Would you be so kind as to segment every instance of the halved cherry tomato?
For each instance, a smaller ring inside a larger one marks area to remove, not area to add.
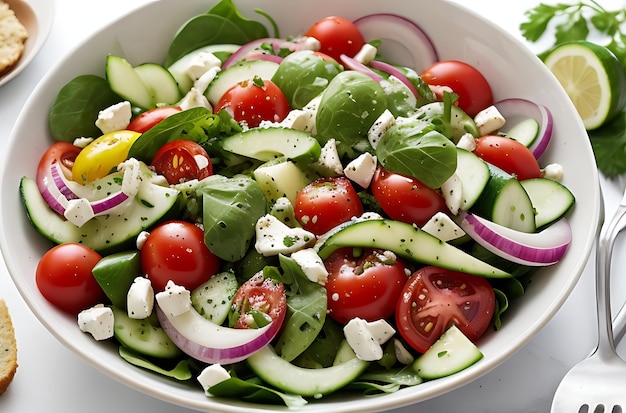
[[[283,322],[287,308],[285,291],[283,283],[278,283],[269,278],[265,278],[261,271],[242,284],[233,298],[233,310],[237,317],[232,326],[235,328],[260,328],[272,321]]]
[[[50,168],[54,163],[59,162],[62,167],[61,169],[67,179],[72,179],[72,169],[77,156],[80,152],[81,148],[70,143],[66,142],[55,142],[49,147],[39,161],[36,180],[40,191],[42,191],[52,182],[47,182],[50,172]]]
[[[189,140],[174,140],[163,145],[156,153],[151,163],[157,173],[163,175],[170,184],[176,184],[195,179],[201,180],[213,174],[212,163],[208,154],[204,148],[196,142]]]
[[[494,135],[487,135],[476,139],[476,148],[474,153],[482,159],[491,164],[496,166],[510,174],[514,175],[520,180],[541,177],[540,167],[535,157],[532,153],[526,146],[519,142],[507,137]]]
[[[392,219],[422,226],[437,212],[443,212],[447,210],[444,198],[440,193],[430,188],[415,178],[392,172],[380,167],[375,172],[370,188],[372,193],[385,213]]]
[[[219,271],[220,261],[204,244],[204,232],[197,226],[187,221],[168,221],[158,226],[151,231],[142,248],[140,256],[142,269],[156,291],[163,291],[168,281],[172,280],[176,284],[192,290],[210,278]]]
[[[247,80],[237,83],[224,93],[215,106],[214,111],[217,112],[223,109],[229,112],[234,119],[239,122],[245,121],[249,127],[256,127],[264,120],[275,122],[280,122],[286,117],[290,110],[288,101],[284,94],[276,84],[269,80],[264,80],[257,77],[253,79]]]
[[[398,330],[401,335],[413,348],[421,353],[425,352],[441,335],[445,330],[453,324],[457,326],[470,340],[475,341],[482,336],[490,324],[495,310],[495,296],[493,288],[485,278],[459,272],[452,271],[432,266],[428,266],[417,270],[409,279],[405,286],[397,304],[395,317]]]
[[[342,223],[348,221],[353,217],[362,215],[364,211],[362,203],[350,181],[344,177],[324,178],[316,180],[305,187],[297,194],[294,206],[295,217],[304,229],[318,235],[322,234]]]
[[[444,60],[433,64],[422,72],[420,76],[428,85],[435,86],[446,86],[459,96],[458,101],[458,106],[470,116],[474,116],[481,110],[489,106],[493,103],[493,96],[491,88],[488,82],[481,72],[471,65],[461,61],[455,60]]]
[[[179,107],[175,106],[162,106],[147,111],[140,114],[132,120],[126,129],[140,133],[144,133],[166,118],[183,110]]]
[[[358,317],[369,321],[373,321],[390,317],[394,311],[401,292],[407,280],[404,263],[393,254],[369,248],[365,249],[341,248],[332,253],[326,260],[325,265],[329,273],[328,282],[324,285],[327,291],[328,315],[337,321],[344,324],[354,317]]]
[[[337,61],[340,61],[340,55],[344,54],[350,57],[356,55],[365,43],[364,38],[362,34],[352,21],[338,16],[329,16],[318,21],[306,31],[305,36],[313,37],[320,41],[321,47],[319,51],[330,56]]]
[[[75,315],[82,310],[102,302],[105,298],[104,293],[92,274],[92,270],[101,259],[101,255],[95,251],[81,244],[76,243],[58,244],[45,253],[37,265],[35,277],[37,286],[42,295],[52,304],[61,310]]]

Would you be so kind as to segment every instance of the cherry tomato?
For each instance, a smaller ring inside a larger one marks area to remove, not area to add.
[[[458,106],[469,115],[473,117],[481,110],[489,106],[493,103],[493,96],[491,88],[488,82],[482,74],[474,67],[464,62],[453,60],[444,60],[435,63],[421,73],[422,79],[428,84],[432,86],[446,86],[451,88],[453,92],[459,96],[458,101]]]
[[[343,54],[352,57],[357,54],[365,43],[364,38],[362,34],[352,21],[336,16],[329,16],[318,21],[311,26],[304,35],[313,37],[320,41],[321,45],[319,52],[326,54],[330,56],[337,61],[340,61],[340,55]]]
[[[38,165],[36,181],[37,179],[38,188],[43,192],[47,185],[51,184],[48,177],[50,174],[50,167],[55,163],[59,162],[62,170],[66,178],[72,180],[72,170],[76,158],[80,152],[81,148],[70,143],[66,142],[54,142],[47,150],[41,158]]]
[[[387,318],[393,314],[400,294],[407,280],[404,264],[391,253],[368,248],[364,249],[342,248],[332,253],[325,261],[329,276],[325,287],[327,291],[328,315],[337,321],[344,324],[354,317],[358,317],[370,321]]]
[[[263,272],[259,272],[252,277],[239,288],[233,299],[233,307],[234,311],[238,316],[233,326],[235,328],[260,328],[272,321],[276,321],[282,324],[287,311],[286,297],[283,283],[277,283],[273,280],[269,278],[264,278]]]
[[[210,157],[204,148],[196,142],[189,140],[175,140],[165,144],[158,150],[153,159],[151,164],[155,169],[156,172],[164,176],[170,184],[176,184],[195,179],[201,180],[211,175],[213,171]]]
[[[105,298],[103,291],[93,276],[92,270],[101,258],[100,254],[86,246],[76,243],[58,244],[45,253],[37,265],[35,277],[37,286],[42,295],[53,305],[63,311],[73,314],[102,302]]]
[[[492,135],[487,135],[476,139],[476,148],[474,153],[482,159],[491,164],[496,166],[510,174],[514,175],[520,180],[540,177],[541,173],[539,165],[535,157],[529,149],[521,143],[507,137]]]
[[[168,281],[172,280],[176,284],[192,290],[210,278],[218,272],[220,264],[219,258],[214,255],[206,246],[204,242],[204,232],[197,226],[187,221],[168,221],[158,226],[151,231],[142,248],[140,254],[142,270],[150,280],[155,291],[163,291]]]
[[[179,107],[175,106],[162,106],[147,111],[140,114],[130,122],[126,129],[140,133],[144,133],[166,118],[183,110]]]
[[[416,178],[392,172],[380,167],[375,172],[370,189],[373,195],[387,215],[392,219],[422,226],[437,212],[446,212],[447,208],[444,199],[440,193],[425,185]]]
[[[297,194],[294,206],[295,217],[299,221],[303,228],[315,234],[320,235],[355,216],[360,216],[364,211],[362,203],[350,181],[344,177],[335,178],[321,178],[309,184]]]
[[[225,92],[215,106],[214,111],[217,112],[223,109],[227,110],[236,121],[240,122],[245,121],[249,127],[256,127],[264,120],[275,122],[280,122],[286,117],[290,110],[288,101],[284,94],[276,84],[269,80],[265,80],[255,77],[254,79],[246,80],[238,83]]]
[[[489,282],[484,278],[464,273],[447,270],[432,266],[421,268],[412,275],[405,285],[397,303],[395,319],[398,330],[402,337],[416,350],[423,353],[438,339],[445,330],[453,324],[457,326],[470,340],[475,341],[484,333],[490,324],[495,310],[495,294]]]

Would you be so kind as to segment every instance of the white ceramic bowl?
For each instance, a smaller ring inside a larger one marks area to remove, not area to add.
[[[590,253],[597,228],[601,205],[597,170],[590,145],[582,125],[567,97],[550,73],[534,55],[511,36],[473,12],[446,1],[408,3],[404,0],[389,0],[382,2],[367,2],[356,0],[279,1],[275,0],[257,0],[253,2],[237,1],[244,14],[253,16],[252,7],[264,9],[279,22],[283,34],[301,34],[317,19],[333,14],[353,18],[377,12],[397,13],[416,21],[432,38],[442,59],[460,59],[476,66],[488,79],[494,91],[496,100],[513,97],[525,98],[549,106],[554,116],[554,137],[549,149],[540,160],[543,166],[554,161],[562,164],[565,172],[564,183],[576,195],[577,203],[569,216],[574,236],[569,252],[563,261],[553,267],[542,269],[536,274],[525,296],[512,304],[512,309],[507,312],[501,330],[487,333],[478,343],[485,356],[479,363],[455,375],[378,397],[339,394],[305,406],[302,411],[363,412],[385,410],[420,402],[459,387],[489,372],[519,350],[549,321],[567,298],[580,276]],[[203,411],[238,412],[281,410],[281,407],[255,406],[238,400],[218,400],[206,397],[199,387],[180,385],[129,365],[118,356],[115,348],[95,342],[90,336],[79,331],[75,319],[56,310],[41,296],[35,285],[34,274],[38,260],[49,245],[28,223],[18,195],[19,180],[24,175],[34,177],[38,160],[50,142],[47,127],[47,113],[60,87],[77,75],[88,73],[103,74],[105,56],[109,53],[125,56],[134,64],[161,60],[175,31],[185,20],[210,8],[212,0],[183,1],[164,0],[149,4],[96,33],[62,60],[37,87],[19,117],[8,147],[1,185],[1,203],[2,251],[11,275],[23,297],[40,321],[65,345],[107,375],[140,391],[172,403]]]

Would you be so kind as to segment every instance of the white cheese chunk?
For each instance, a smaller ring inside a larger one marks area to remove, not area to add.
[[[150,281],[144,277],[136,277],[130,287],[127,293],[127,313],[130,318],[135,319],[145,319],[152,313],[154,302],[154,291]]]
[[[255,227],[256,237],[255,249],[261,254],[265,256],[271,256],[281,254],[290,254],[306,247],[310,246],[315,243],[316,239],[314,234],[301,228],[291,228],[272,215],[268,214],[258,220]]]
[[[453,173],[441,186],[442,195],[449,210],[452,214],[456,215],[459,211],[463,201],[462,197],[463,193],[463,187],[462,182],[456,173]]]
[[[344,175],[363,188],[368,188],[371,182],[377,167],[377,157],[367,152],[365,152],[347,164],[344,170]]]
[[[344,169],[340,157],[338,153],[335,139],[331,138],[326,143],[321,149],[321,153],[317,161],[310,165],[320,174],[325,177],[334,177],[343,175]]]
[[[322,260],[313,248],[307,248],[294,252],[291,257],[300,267],[309,280],[324,285],[328,279],[328,272]]]
[[[186,94],[178,103],[178,105],[183,111],[189,109],[199,107],[203,107],[212,110],[212,106],[204,94],[194,87],[192,87]]]
[[[445,242],[459,238],[465,235],[465,233],[462,228],[455,223],[448,215],[442,212],[438,212],[430,218],[430,220],[420,229],[430,234]]]
[[[373,60],[375,59],[378,51],[376,47],[368,43],[365,43],[353,58],[357,61],[365,65],[369,64]]]
[[[380,360],[383,355],[383,350],[382,345],[395,334],[395,330],[383,319],[370,322],[357,317],[350,320],[344,327],[344,334],[348,343],[353,350],[358,358],[365,361],[371,361]]]
[[[396,121],[392,113],[387,109],[376,119],[368,131],[368,139],[372,147],[376,149],[380,140],[386,131],[395,124]]]
[[[209,84],[214,80],[218,73],[222,69],[219,67],[213,67],[205,72],[203,75],[194,82],[193,87],[195,89],[202,94],[207,90]]]
[[[403,364],[407,365],[412,363],[416,359],[406,348],[403,343],[399,340],[394,338],[393,343],[394,347],[394,351],[397,361]]]
[[[107,307],[102,304],[98,304],[93,307],[81,311],[78,315],[78,324],[81,331],[91,334],[96,341],[105,340],[114,336],[114,316],[111,308]]]
[[[221,60],[212,53],[208,52],[200,52],[195,54],[189,62],[189,64],[185,72],[194,82],[201,78],[206,72],[212,69],[221,67]]]
[[[496,107],[492,105],[482,110],[475,116],[474,121],[479,129],[481,137],[482,136],[493,133],[500,129],[506,122],[505,118],[501,114]]]
[[[75,139],[74,138],[73,145],[74,145],[80,148],[84,148],[91,143],[94,139],[89,137],[80,137]]]
[[[69,221],[78,227],[80,227],[95,216],[93,209],[89,201],[85,198],[78,198],[76,199],[72,199],[67,201],[67,205],[64,213],[64,217]]]
[[[176,285],[171,279],[166,285],[165,290],[156,294],[156,300],[161,310],[171,316],[177,316],[191,310],[191,292],[182,286]]]
[[[553,163],[545,166],[545,167],[541,172],[543,177],[554,180],[558,182],[562,181],[564,174],[563,166],[557,163]]]
[[[132,116],[131,104],[127,100],[113,105],[99,112],[98,117],[95,123],[98,128],[105,134],[112,132],[126,129],[130,123]]]
[[[474,152],[476,148],[476,141],[475,137],[471,134],[469,133],[465,133],[460,137],[458,142],[456,146],[459,148],[464,149],[470,152]]]
[[[227,370],[219,364],[212,364],[203,369],[201,373],[197,377],[198,382],[199,382],[206,393],[209,388],[223,381],[230,379],[231,377]]]

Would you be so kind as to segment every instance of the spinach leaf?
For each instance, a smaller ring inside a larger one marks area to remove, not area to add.
[[[245,254],[255,234],[255,225],[257,220],[266,213],[267,208],[265,198],[261,189],[255,180],[247,176],[241,175],[230,178],[219,175],[214,175],[200,181],[198,190],[202,195],[205,242],[208,248],[221,259],[231,262],[241,259]]]
[[[305,405],[308,403],[302,396],[287,394],[268,387],[261,384],[261,381],[257,379],[243,380],[236,377],[231,378],[211,386],[207,392],[214,396],[220,397],[240,399],[255,403],[266,404],[283,404],[289,407],[297,408]]]
[[[222,0],[206,14],[196,16],[187,21],[179,30],[170,45],[164,64],[166,68],[185,55],[201,47],[214,44],[244,44],[255,39],[269,37],[267,28],[259,22],[244,18],[237,9],[231,0]]]
[[[368,371],[362,375],[356,380],[345,388],[352,390],[361,390],[367,395],[379,393],[391,393],[397,391],[403,386],[412,386],[420,384],[424,381],[420,378],[410,365],[399,368],[388,369],[382,370]]]
[[[345,338],[343,331],[343,326],[328,316],[327,316],[321,330],[307,349],[298,356],[293,362],[295,365],[306,368],[319,368],[332,366],[334,362],[341,344]]]
[[[291,284],[286,285],[287,305],[287,313],[283,328],[275,347],[283,359],[291,361],[307,349],[320,332],[326,319],[327,303],[326,291],[323,286],[308,279],[298,264],[292,258],[281,255],[279,259],[281,267],[285,273],[290,274],[293,279]]]
[[[124,346],[119,346],[119,355],[126,361],[131,364],[180,381],[190,380],[192,377],[191,371],[189,365],[189,360],[181,360],[171,369],[167,369],[160,366],[151,361],[140,354]]]
[[[50,132],[55,141],[73,142],[77,137],[98,137],[103,133],[94,125],[100,111],[122,100],[118,95],[113,92],[104,78],[93,75],[82,75],[73,79],[61,88],[49,112],[48,121]]]

